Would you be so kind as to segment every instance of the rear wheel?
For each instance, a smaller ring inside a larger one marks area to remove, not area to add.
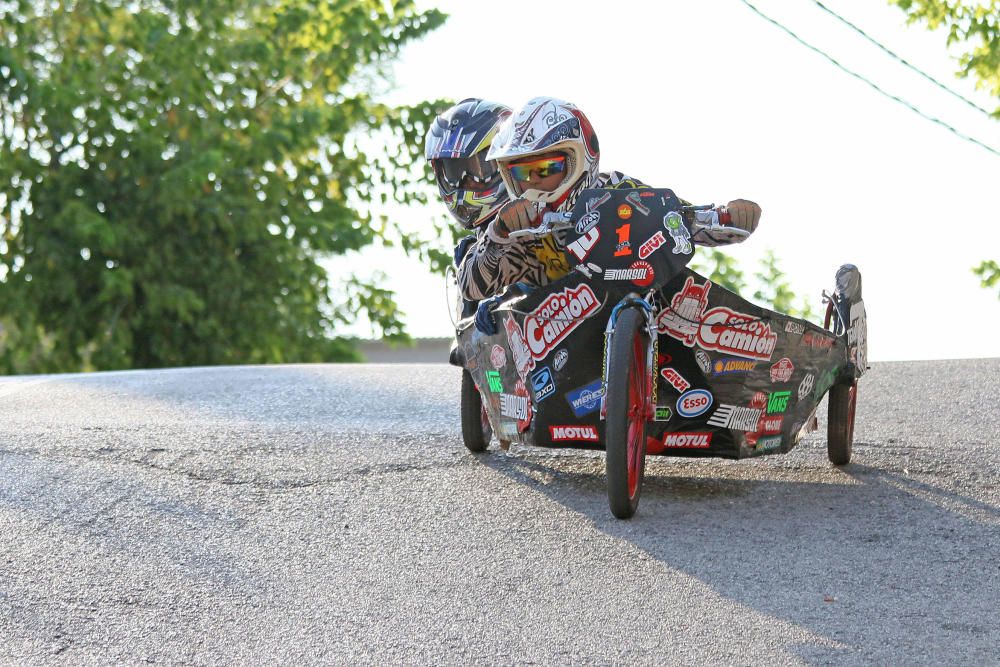
[[[623,520],[633,516],[639,503],[645,464],[647,412],[651,391],[651,380],[647,364],[648,337],[644,331],[644,318],[636,308],[627,308],[620,315],[612,335],[608,365],[606,404],[606,462],[609,506],[615,517]]]
[[[829,396],[828,427],[828,458],[834,465],[844,465],[850,462],[852,450],[857,392],[857,382],[847,384],[836,384],[830,389]]]
[[[463,439],[465,445],[470,451],[479,453],[486,450],[492,436],[492,431],[485,408],[482,404],[481,396],[468,370],[463,370],[461,390],[461,416]]]

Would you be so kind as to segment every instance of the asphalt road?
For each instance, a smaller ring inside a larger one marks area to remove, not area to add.
[[[790,454],[743,462],[655,458],[649,462],[640,513],[630,522],[614,521],[607,508],[601,455],[524,447],[472,456],[462,446],[457,405],[459,372],[444,365],[238,367],[0,379],[0,662],[16,664],[579,664],[1000,664],[1000,408],[1000,359],[876,364],[861,384],[854,463],[840,470],[827,463],[823,426]]]

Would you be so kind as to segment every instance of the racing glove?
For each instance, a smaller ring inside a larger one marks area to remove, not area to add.
[[[744,230],[750,233],[754,232],[758,225],[761,214],[761,207],[752,201],[742,199],[738,199],[729,202],[726,207],[729,214],[731,226]]]
[[[512,232],[537,226],[539,221],[537,205],[527,200],[519,199],[507,203],[500,211],[490,224],[487,231],[493,240],[498,240],[503,243],[509,243],[508,236]]]
[[[477,309],[474,322],[476,329],[486,335],[491,336],[496,335],[498,331],[494,317],[493,312],[504,298],[502,295],[496,295],[480,302]]]

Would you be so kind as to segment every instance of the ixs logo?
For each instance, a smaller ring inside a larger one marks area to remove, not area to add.
[[[600,211],[590,211],[582,216],[577,222],[574,229],[578,235],[583,235],[592,230],[598,223],[600,219]]]
[[[727,358],[717,359],[712,368],[712,373],[716,376],[734,374],[746,374],[751,372],[756,369],[757,362],[744,359]],[[705,353],[698,351],[702,354]]]
[[[802,343],[811,347],[822,349],[829,349],[833,347],[835,343],[835,339],[809,331],[802,336]]]
[[[604,273],[604,279],[607,281],[630,281],[641,287],[647,287],[653,280],[655,275],[653,268],[648,262],[641,260],[637,260],[627,269],[606,269]]]
[[[686,392],[691,386],[689,382],[677,371],[671,367],[666,367],[661,369],[661,375],[670,385],[680,393]]]
[[[710,373],[713,365],[709,356],[703,350],[695,350],[695,356],[696,362],[703,373],[706,374]]]
[[[758,430],[758,425],[764,410],[726,404],[720,404],[707,423],[713,426],[751,432]]]
[[[640,246],[638,253],[639,259],[646,259],[655,251],[661,247],[667,242],[662,231],[658,231]]]
[[[584,425],[580,426],[549,426],[552,441],[580,441],[597,442],[599,438],[596,427],[592,425]]]
[[[706,448],[710,447],[712,439],[712,433],[682,432],[670,433],[665,435],[663,443],[665,447],[678,448]]]
[[[535,364],[523,334],[520,328],[512,317],[505,318],[505,328],[510,348],[517,372],[523,382],[526,378],[529,371],[533,368]]]
[[[772,383],[783,383],[789,381],[794,371],[794,366],[792,361],[788,357],[784,357],[770,367],[770,378]]]
[[[697,417],[705,412],[711,407],[713,400],[712,394],[703,389],[695,389],[687,392],[681,396],[676,403],[676,408],[679,415],[689,418]]]
[[[534,366],[534,359],[541,360],[548,354],[586,319],[601,307],[590,285],[582,284],[575,288],[568,288],[547,298],[524,319],[524,337]]]

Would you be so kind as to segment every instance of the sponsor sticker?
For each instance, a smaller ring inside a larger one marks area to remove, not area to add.
[[[787,408],[791,393],[790,391],[782,391],[778,392],[774,392],[769,395],[767,405],[767,414],[783,413]]]
[[[593,425],[553,425],[549,427],[552,441],[580,441],[597,442],[599,439],[597,428]]]
[[[573,411],[576,417],[582,417],[597,410],[600,407],[601,399],[604,395],[604,390],[602,382],[599,378],[589,384],[569,392],[565,396]]]
[[[787,321],[784,329],[786,333],[801,335],[805,332],[805,328],[803,324],[793,321]]]
[[[600,303],[590,286],[586,284],[581,284],[574,288],[568,288],[549,296],[525,318],[523,335],[530,358],[530,367],[534,367],[534,360],[541,360],[564,340],[588,317],[599,310]]]
[[[494,393],[499,393],[503,392],[503,386],[499,372],[495,370],[486,370],[486,376],[490,391]]]
[[[674,448],[706,448],[710,447],[713,433],[683,432],[676,432],[674,433],[667,433],[664,437],[664,446]]]
[[[536,403],[540,402],[554,393],[555,393],[555,384],[550,370],[547,366],[539,369],[531,377],[533,396]]]
[[[566,349],[562,349],[557,351],[553,362],[554,367],[557,372],[561,370],[565,365],[568,360],[568,352]]]
[[[764,410],[754,408],[724,404],[720,404],[716,410],[708,420],[707,423],[713,426],[750,432],[757,431],[759,422]]]
[[[712,367],[712,374],[716,376],[734,374],[746,374],[751,372],[756,368],[757,362],[743,359],[728,357],[730,358],[721,358],[716,360]]]
[[[756,447],[758,450],[765,451],[769,451],[779,449],[783,438],[779,435],[777,436],[770,436],[762,437],[757,440]]]
[[[528,403],[528,397],[515,394],[505,393],[500,393],[500,411],[503,416],[520,421],[528,419],[529,410]]]
[[[673,254],[691,254],[693,250],[690,233],[686,226],[684,225],[682,216],[677,211],[671,211],[664,216],[663,223],[664,227],[674,242]]]
[[[763,434],[776,434],[781,432],[784,417],[781,415],[768,415],[766,416],[762,416],[758,424],[758,431]]]
[[[828,349],[833,347],[835,343],[835,339],[824,335],[809,331],[802,336],[802,343],[811,347],[821,349]]]
[[[695,360],[702,372],[707,375],[711,372],[713,365],[708,354],[701,350],[695,350]]]
[[[654,269],[649,263],[643,260],[637,260],[627,269],[606,269],[604,273],[604,279],[607,281],[630,281],[641,287],[646,287],[654,280]]]
[[[628,256],[632,254],[630,239],[630,224],[625,224],[616,228],[617,243],[616,244],[616,250],[614,254],[615,257]]]
[[[690,383],[675,369],[671,367],[664,367],[660,372],[663,378],[675,389],[680,393],[683,393],[690,389]]]
[[[784,357],[770,367],[770,378],[772,383],[783,383],[789,381],[794,371],[794,366],[792,361],[788,357]]]
[[[657,317],[658,331],[680,341],[689,347],[697,346],[709,351],[716,351],[753,360],[769,361],[777,344],[777,335],[763,320],[720,306],[706,310],[711,283],[707,281],[701,285],[696,285],[692,277],[688,277],[683,288],[673,296],[670,306],[662,310]]]
[[[633,212],[631,207],[627,204],[621,204],[617,210],[618,217],[621,219],[626,220],[631,218]]]
[[[600,232],[598,228],[594,228],[586,233],[571,244],[567,245],[566,250],[575,256],[582,263],[590,253],[600,238]]]
[[[691,418],[696,417],[706,412],[711,406],[713,402],[712,394],[703,389],[695,389],[687,392],[680,396],[677,401],[676,406],[678,414],[684,417]]]
[[[504,367],[506,363],[506,353],[502,346],[494,344],[491,349],[490,359],[493,366],[497,369]]]
[[[812,393],[815,385],[815,375],[812,373],[808,373],[803,379],[798,388],[798,395],[799,401],[803,400]]]
[[[527,377],[528,372],[534,368],[535,361],[532,357],[523,333],[513,317],[509,316],[505,320],[504,326],[508,339],[509,346],[517,372],[522,381]]]
[[[658,231],[640,246],[638,253],[639,259],[646,259],[655,251],[664,245],[666,241],[662,231]]]
[[[655,408],[654,419],[656,421],[663,422],[667,422],[673,417],[673,413],[672,409],[668,406],[658,406]]]
[[[626,196],[626,200],[637,210],[644,216],[648,216],[650,214],[651,210],[643,204],[641,198],[643,195],[637,192],[632,192]]]
[[[582,216],[577,222],[575,226],[575,232],[579,235],[583,235],[592,230],[598,223],[600,219],[600,211],[590,211]]]

